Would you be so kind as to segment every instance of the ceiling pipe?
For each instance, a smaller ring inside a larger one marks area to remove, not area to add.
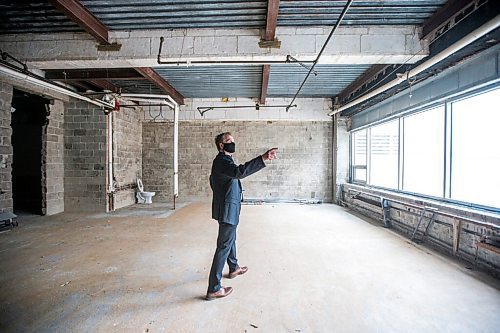
[[[181,66],[186,67],[193,66],[216,65],[261,65],[284,64],[294,63],[287,60],[248,60],[246,61],[240,60],[183,60],[179,61],[175,60],[170,61],[163,61],[158,64],[165,65],[162,67],[168,67]],[[309,60],[301,60],[300,63],[305,64],[311,64],[315,61]]]
[[[344,7],[339,17],[327,38],[316,58],[313,63],[308,73],[301,84],[298,90],[291,101],[286,109],[287,112],[297,97],[310,75],[314,70],[314,68],[318,62],[321,56],[333,35],[342,21],[351,5],[353,1],[354,0],[348,0],[348,1]],[[316,75],[317,75],[316,71],[315,74]]]
[[[169,96],[171,95],[159,94],[139,94],[127,93],[123,93],[118,95],[125,97],[130,97],[147,98],[166,99],[172,98]]]
[[[176,107],[171,103],[169,102],[164,99],[139,98],[129,97],[123,97],[122,95],[122,99],[126,100],[131,101],[143,102],[148,104],[163,105],[169,106],[172,110],[173,109]]]
[[[139,101],[157,103],[168,105],[170,108],[175,109],[175,106],[179,104],[169,95],[161,94],[141,94],[123,93],[119,96],[124,97],[132,100]],[[172,102],[167,102],[167,99]],[[162,101],[158,101],[159,98]]]
[[[207,112],[211,110],[218,109],[226,109],[247,108],[256,108],[254,109],[258,110],[261,108],[286,108],[297,107],[297,104],[291,105],[261,105],[257,103],[254,105],[243,105],[225,106],[221,106],[201,107],[197,107],[197,109],[201,116],[202,116]]]
[[[15,79],[21,80],[28,83],[42,87],[61,94],[79,99],[103,108],[114,109],[114,105],[99,100],[93,99],[87,97],[51,82],[30,72],[23,72],[19,70],[11,68],[6,66],[2,63],[0,67],[0,73],[4,74],[11,77]]]
[[[400,84],[401,83],[410,79],[438,63],[459,50],[487,34],[500,26],[500,15],[497,15],[495,18],[489,21],[463,38],[442,51],[427,61],[410,70],[405,72],[395,79],[364,95],[334,110],[327,115],[331,116],[361,103],[387,90]]]

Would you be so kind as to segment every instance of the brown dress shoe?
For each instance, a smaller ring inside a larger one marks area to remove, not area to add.
[[[218,291],[214,292],[207,292],[206,299],[207,300],[209,301],[225,297],[232,293],[233,289],[232,287],[221,287]]]
[[[242,275],[246,273],[248,271],[248,267],[244,266],[245,267],[238,267],[234,272],[230,272],[227,277],[227,278],[232,279],[238,276],[238,275]]]

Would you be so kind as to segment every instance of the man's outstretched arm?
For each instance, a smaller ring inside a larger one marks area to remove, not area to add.
[[[240,179],[244,178],[260,170],[266,166],[264,162],[276,158],[276,147],[267,151],[263,154],[245,163],[238,166],[229,158],[225,158],[221,159],[220,163],[217,167],[217,171],[231,178],[235,178]]]

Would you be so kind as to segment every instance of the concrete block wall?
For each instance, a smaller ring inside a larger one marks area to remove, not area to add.
[[[11,123],[11,105],[13,90],[13,86],[0,80],[0,212],[13,212],[12,187],[12,163],[13,151],[11,143],[11,139],[12,131],[10,123]]]
[[[110,31],[110,41],[122,44],[120,51],[107,53],[103,56],[96,46],[95,40],[86,33],[46,33],[23,35],[13,34],[0,36],[3,50],[26,61],[30,67],[40,68],[127,67],[156,67],[160,41],[160,37],[165,37],[165,42],[162,47],[162,60],[176,62],[222,59],[228,61],[254,60],[258,59],[284,61],[287,55],[291,54],[298,59],[315,57],[321,49],[331,30],[331,26],[319,26],[317,27],[277,27],[276,36],[281,42],[281,47],[277,49],[260,48],[258,44],[263,32],[263,29],[226,29],[222,28],[188,29],[169,29],[125,31]],[[428,44],[420,39],[421,28],[412,25],[406,26],[388,26],[364,27],[340,26],[322,56],[321,62],[325,64],[408,63],[416,62],[428,55]]]
[[[428,234],[423,242],[447,254],[466,261],[470,264],[487,270],[496,276],[500,276],[500,254],[484,248],[478,245],[482,236],[489,236],[500,237],[500,229],[496,226],[500,225],[500,215],[466,208],[432,200],[425,200],[408,195],[404,195],[353,184],[344,184],[342,196],[345,205],[352,209],[378,221],[382,224],[383,218],[380,202],[381,196],[398,202],[390,201],[390,220],[392,224],[392,229],[411,238],[419,219],[420,210],[413,206],[425,206],[437,209],[433,223],[428,230]],[[418,230],[424,232],[430,220],[430,216],[428,212]],[[475,224],[459,218],[466,218],[481,222],[483,224]],[[458,248],[454,249],[454,242],[458,238]],[[454,233],[454,227],[460,223],[460,227]],[[454,218],[443,214],[450,214],[458,217]],[[416,239],[421,240],[422,236],[417,234]]]
[[[335,146],[336,144],[335,161],[336,161],[335,170],[336,175],[335,184],[336,187],[349,181],[349,152],[350,148],[348,126],[348,120],[341,118],[337,118],[337,122],[335,128],[336,133],[334,133],[336,141]],[[334,201],[338,198],[339,194],[335,188],[336,191]]]
[[[284,199],[321,200],[327,202],[332,201],[332,159],[332,121],[226,121],[220,120],[202,121],[180,121],[179,128],[179,197],[184,198],[206,199],[211,197],[211,190],[209,184],[209,177],[212,161],[217,153],[213,138],[218,134],[227,131],[232,132],[236,142],[235,162],[240,164],[265,152],[270,147],[279,147],[278,159],[269,163],[265,169],[243,180],[244,194],[246,198],[271,200]],[[156,201],[172,201],[172,192],[173,124],[168,122],[159,123],[143,122],[143,177],[146,190],[157,192]]]
[[[89,103],[73,99],[67,104],[64,119],[64,163],[65,167],[64,172],[65,211],[88,211],[105,212],[107,208],[106,181],[106,117],[102,110]]]
[[[114,175],[116,182],[116,190],[114,196],[114,208],[116,209],[136,203],[135,202],[136,180],[138,176],[142,178],[142,113],[134,109],[127,108],[123,108],[118,112],[114,112],[114,133],[113,137],[114,143]]]
[[[47,122],[42,131],[42,170],[43,204],[42,211],[44,215],[53,215],[64,211],[64,103],[59,100],[54,100],[54,104],[50,106],[50,113],[47,118]]]
[[[145,122],[142,125],[143,148],[142,151],[143,162],[142,179],[145,187],[145,191],[153,191],[157,194],[153,199],[154,201],[167,202],[171,201],[173,197],[173,124],[166,122],[157,123]],[[205,157],[199,164],[192,162],[189,168],[195,168],[196,164],[199,171],[204,173],[197,176],[196,179],[201,179],[206,178],[206,171],[202,167],[206,167],[207,161]],[[179,151],[179,160],[181,155],[185,155],[189,153],[193,153],[194,149],[188,152],[184,149]],[[185,122],[180,122],[179,134],[186,131],[181,126]],[[179,184],[183,183],[179,176]],[[186,169],[184,165],[183,166],[178,169]],[[204,144],[206,150],[210,148]],[[181,140],[179,140],[179,147],[181,144]],[[195,144],[192,140],[190,144]],[[201,184],[197,187],[201,189]],[[200,193],[200,196],[204,195]]]

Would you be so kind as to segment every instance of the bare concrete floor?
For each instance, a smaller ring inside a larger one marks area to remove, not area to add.
[[[462,265],[424,248],[417,247],[390,231],[368,223],[335,205],[294,205],[290,204],[243,206],[237,244],[240,264],[249,266],[249,273],[232,280],[224,280],[223,284],[236,288],[228,298],[208,302],[203,300],[217,233],[217,223],[210,220],[210,205],[206,203],[186,204],[173,214],[160,205],[122,210],[112,214],[83,215],[63,214],[52,217],[23,217],[18,228],[0,235],[0,332],[500,332],[500,282],[478,272],[465,270]]]

